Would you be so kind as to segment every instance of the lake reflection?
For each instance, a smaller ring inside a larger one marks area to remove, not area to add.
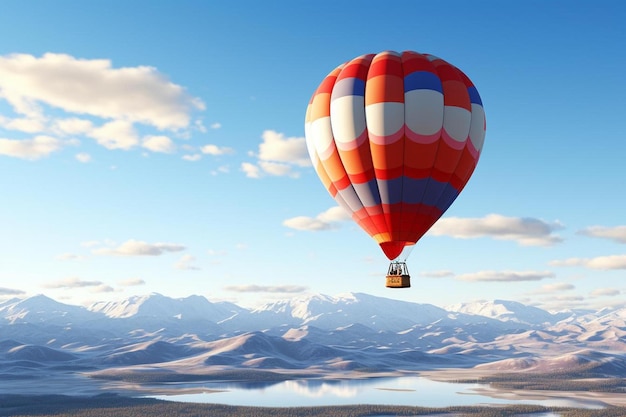
[[[360,404],[386,404],[431,407],[443,407],[451,405],[508,404],[538,404],[546,406],[597,408],[599,404],[564,398],[500,399],[485,395],[481,389],[486,385],[450,383],[434,381],[421,377],[402,377],[400,378],[378,378],[362,380],[292,380],[264,386],[247,386],[243,384],[216,383],[190,384],[180,384],[179,388],[194,389],[198,391],[221,390],[225,391],[174,395],[160,395],[155,398],[173,401],[188,402],[218,403],[232,405],[279,407],[349,405]],[[177,386],[168,385],[170,389]]]

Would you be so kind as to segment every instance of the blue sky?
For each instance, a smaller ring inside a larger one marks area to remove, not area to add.
[[[199,294],[248,306],[311,293],[338,294],[350,291],[439,305],[486,299],[511,299],[552,309],[618,306],[625,304],[626,236],[625,203],[626,155],[625,6],[619,1],[400,1],[394,2],[194,1],[8,1],[0,17],[0,281],[0,299],[44,293],[64,302],[79,304],[154,292],[176,297]],[[487,121],[486,141],[478,168],[462,194],[435,227],[416,246],[409,260],[413,288],[406,290],[384,289],[387,260],[374,241],[338,211],[308,162],[304,140],[304,114],[311,94],[327,73],[340,64],[359,55],[385,50],[413,50],[438,56],[461,68],[472,80],[483,98]]]

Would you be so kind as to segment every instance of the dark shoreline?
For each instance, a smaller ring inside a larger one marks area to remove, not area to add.
[[[617,417],[626,415],[626,407],[609,407],[601,409],[581,409],[562,407],[546,407],[538,405],[481,406],[453,406],[440,408],[385,405],[364,405],[297,407],[254,407],[213,404],[183,403],[146,398],[127,397],[114,394],[107,394],[85,397],[58,395],[0,395],[0,416],[21,416],[90,417],[127,416],[138,417],[159,415],[166,416],[256,417],[337,416],[349,417],[372,416],[430,416],[453,417],[478,416],[482,417],[519,416],[532,417],[533,414],[546,413],[557,413],[564,417]]]

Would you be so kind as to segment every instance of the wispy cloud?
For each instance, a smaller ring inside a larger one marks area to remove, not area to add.
[[[554,260],[548,263],[552,266],[567,267],[579,266],[591,269],[602,270],[617,270],[626,269],[626,255],[610,255],[608,256],[602,256],[591,258],[570,258],[562,260]]]
[[[224,155],[233,154],[235,153],[234,149],[233,149],[229,147],[221,147],[217,145],[212,144],[203,145],[200,149],[203,154],[206,154],[216,156]]]
[[[140,135],[135,128],[136,123],[160,132],[168,130],[184,136],[183,130],[193,128],[198,124],[191,124],[192,112],[204,110],[204,103],[199,99],[190,95],[185,88],[172,82],[155,68],[146,66],[114,68],[111,61],[106,59],[81,59],[65,54],[47,53],[40,57],[27,54],[13,54],[0,56],[0,102],[5,101],[13,111],[13,115],[0,117],[0,127],[8,130],[34,135],[26,139],[0,138],[0,154],[18,158],[34,160],[47,156],[71,143],[76,144],[76,139],[70,142],[62,140],[63,137],[78,135],[93,139],[107,149],[130,149],[142,144],[145,148],[155,152],[172,152],[173,144],[165,140],[166,136]]]
[[[96,287],[104,285],[101,281],[93,281],[83,280],[77,277],[69,277],[67,278],[43,284],[43,287],[53,289],[70,289],[75,288]]]
[[[626,226],[604,227],[606,226],[591,226],[578,232],[579,234],[591,237],[600,238],[611,240],[620,243],[626,244]]]
[[[60,150],[63,145],[62,141],[53,137],[43,135],[39,135],[31,139],[12,139],[0,138],[0,155],[3,155],[28,160],[37,160],[47,156],[56,151]]]
[[[546,284],[542,286],[537,290],[532,292],[532,294],[549,294],[560,293],[564,291],[569,291],[575,289],[575,285],[568,283],[561,282],[559,283]]]
[[[162,135],[157,135],[155,136],[147,136],[143,138],[142,147],[147,149],[153,152],[160,153],[171,153],[175,151],[176,147],[173,141],[169,137]]]
[[[621,290],[614,288],[598,288],[590,292],[590,296],[595,297],[611,297],[620,295],[622,292]]]
[[[184,270],[200,270],[200,268],[195,265],[194,264],[196,260],[196,258],[189,254],[184,254],[175,265],[176,270],[177,269]]]
[[[75,155],[76,160],[77,160],[82,163],[87,163],[91,162],[92,158],[90,154],[82,152]]]
[[[59,260],[63,261],[76,260],[80,260],[85,259],[85,257],[81,255],[70,253],[64,253],[62,254],[57,256],[56,259]]]
[[[122,280],[118,282],[118,285],[125,287],[146,285],[144,284],[146,283],[143,279],[139,278],[127,278],[129,279]]]
[[[335,206],[321,213],[315,217],[299,216],[287,219],[283,222],[283,225],[292,229],[306,231],[320,231],[336,229],[339,222],[349,220],[351,219],[350,215],[342,208],[338,206]]]
[[[168,252],[179,252],[187,249],[184,245],[169,243],[147,243],[147,242],[131,239],[116,247],[110,248],[102,248],[93,250],[92,252],[97,255],[129,256],[158,256]]]
[[[547,246],[562,242],[561,238],[553,232],[563,228],[562,224],[558,222],[549,223],[539,219],[532,218],[508,217],[496,214],[490,214],[482,218],[463,218],[453,217],[440,219],[429,232],[436,236],[450,236],[456,238],[466,239],[488,237],[499,240],[512,240],[523,246]]]
[[[194,162],[198,161],[202,159],[202,155],[198,154],[188,154],[182,156],[182,159],[187,161]]]
[[[247,177],[252,178],[259,178],[262,176],[260,167],[251,163],[245,162],[241,164],[241,170],[245,173]]]
[[[133,124],[129,121],[125,120],[114,120],[94,129],[86,134],[88,136],[96,140],[99,145],[111,150],[117,149],[128,150],[138,145],[139,143],[139,135]]]
[[[26,292],[18,289],[7,288],[5,287],[0,287],[0,296],[7,296],[20,295],[24,295]]]
[[[251,154],[257,158],[256,163],[245,162],[241,164],[241,169],[249,178],[259,178],[266,175],[275,176],[288,176],[296,178],[300,176],[296,168],[310,166],[311,164],[308,154],[304,137],[293,137],[285,138],[283,134],[272,130],[265,130],[262,135],[262,141],[256,153]]]
[[[510,282],[533,281],[539,281],[545,279],[554,278],[555,274],[549,271],[479,271],[479,272],[457,275],[456,279],[464,281],[475,282]]]
[[[224,287],[225,290],[230,291],[244,293],[287,293],[291,294],[296,293],[301,293],[307,291],[308,287],[303,286],[291,285],[263,286],[265,285],[238,285],[234,286],[230,286]]]

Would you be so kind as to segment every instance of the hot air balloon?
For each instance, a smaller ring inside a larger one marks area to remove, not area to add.
[[[477,90],[468,77],[459,69],[436,56],[409,51],[401,52],[386,51],[360,56],[337,67],[326,76],[313,94],[306,110],[305,125],[306,142],[313,165],[322,183],[337,203],[349,212],[355,222],[377,242],[391,263],[387,275],[386,286],[393,288],[410,287],[410,278],[404,254],[424,235],[452,204],[466,185],[476,166],[483,146],[486,126],[483,105]]]

